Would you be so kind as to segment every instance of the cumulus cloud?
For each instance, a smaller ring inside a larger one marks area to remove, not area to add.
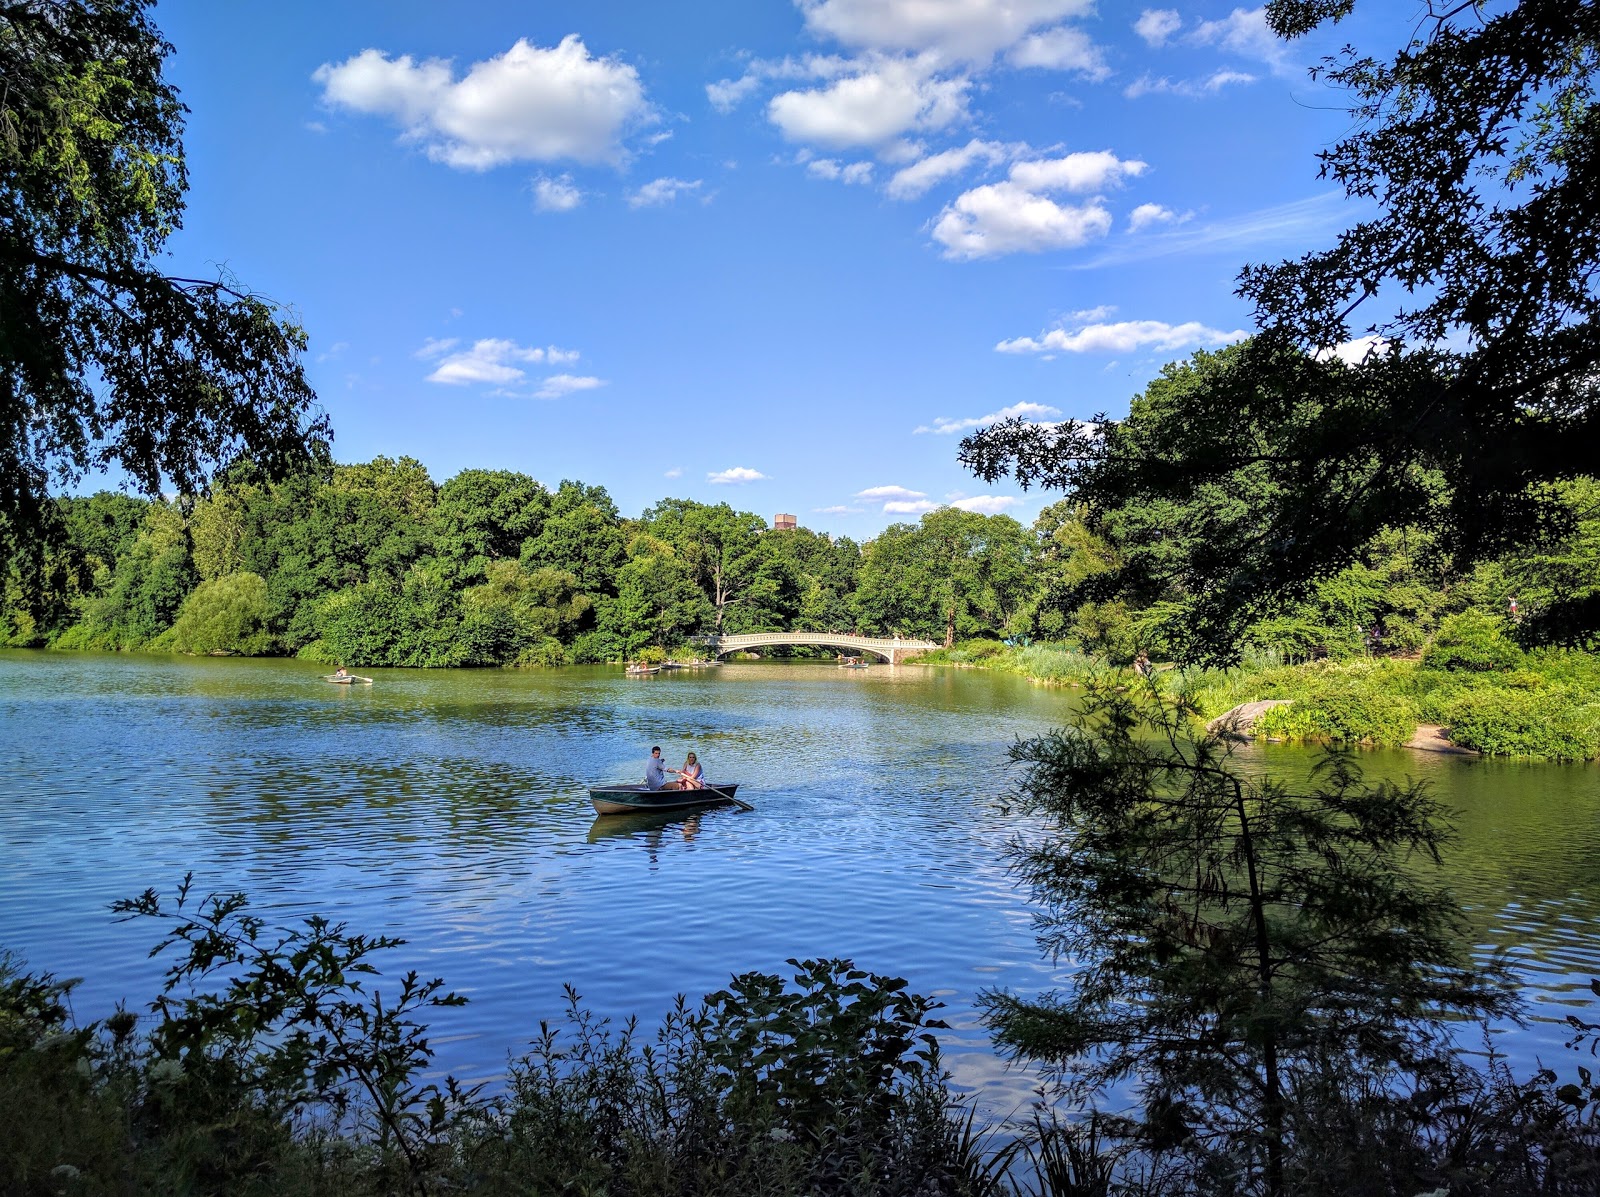
[[[534,394],[536,398],[553,399],[577,392],[591,390],[605,385],[604,380],[591,376],[576,376],[564,373],[548,377]]]
[[[442,355],[460,343],[458,338],[433,338],[429,337],[412,355],[418,359],[425,360]]]
[[[1234,8],[1226,18],[1201,22],[1189,35],[1189,40],[1200,45],[1215,45],[1230,52],[1266,63],[1277,73],[1289,73],[1294,69],[1289,59],[1287,43],[1278,38],[1268,26],[1264,6],[1253,9]]]
[[[662,177],[645,184],[626,196],[629,206],[635,208],[666,205],[672,202],[681,194],[698,190],[704,181],[698,179],[690,181],[669,177]]]
[[[864,512],[863,508],[845,505],[834,505],[829,507],[813,508],[814,513],[835,515],[850,514],[860,514]]]
[[[541,211],[562,212],[573,210],[581,204],[584,194],[573,182],[572,175],[564,174],[557,179],[540,175],[533,182],[535,208]]]
[[[1165,76],[1157,77],[1146,74],[1124,88],[1124,96],[1129,99],[1135,99],[1148,94],[1170,94],[1188,98],[1203,98],[1214,95],[1227,86],[1252,83],[1256,81],[1256,76],[1243,72],[1225,69],[1221,69],[1202,79],[1184,80],[1175,81]]]
[[[852,47],[916,52],[933,51],[947,58],[983,62],[1035,29],[1094,12],[1094,0],[797,0],[809,31]]]
[[[954,259],[973,259],[1019,252],[1038,252],[1079,246],[1108,232],[1113,221],[1109,212],[1098,199],[1082,205],[1063,205],[1008,182],[979,187],[962,194],[942,212],[933,229],[933,238],[945,247],[945,256]]]
[[[1388,339],[1377,335],[1367,335],[1318,351],[1314,356],[1318,361],[1338,360],[1348,366],[1358,366],[1370,356],[1377,356],[1390,351],[1392,344]]]
[[[858,69],[821,87],[781,92],[768,102],[768,117],[789,140],[839,149],[882,146],[912,130],[939,130],[966,119],[970,79],[964,76],[942,78],[933,74],[934,62],[924,59],[874,57],[857,64]]]
[[[843,164],[833,159],[814,159],[806,162],[806,169],[813,177],[830,180],[837,180],[847,184],[866,184],[871,182],[873,167],[871,162],[859,162]]]
[[[936,509],[940,505],[925,499],[920,500],[897,500],[884,503],[882,512],[890,514],[915,514],[922,513]]]
[[[1134,208],[1129,216],[1128,226],[1130,231],[1137,232],[1150,227],[1188,220],[1188,214],[1180,216],[1172,210],[1162,205],[1154,203],[1143,203]]]
[[[470,348],[459,352],[447,352],[458,343],[454,338],[441,341],[429,340],[415,355],[424,358],[446,355],[426,380],[431,382],[450,385],[489,384],[507,385],[522,381],[528,372],[522,367],[531,364],[559,365],[578,360],[578,352],[549,347],[524,347],[510,340],[489,338],[476,341]]]
[[[997,353],[1034,354],[1059,352],[1082,353],[1096,352],[1127,353],[1147,348],[1168,352],[1194,347],[1223,345],[1246,338],[1250,334],[1245,330],[1220,331],[1194,321],[1175,324],[1152,320],[1089,324],[1076,329],[1058,328],[1049,330],[1036,337],[1024,337],[1000,342],[995,346]]]
[[[1182,26],[1182,18],[1176,10],[1166,9],[1145,9],[1133,26],[1136,33],[1151,47],[1158,48],[1164,45]]]
[[[942,417],[935,418],[930,425],[920,426],[913,430],[915,434],[928,433],[943,435],[952,434],[976,427],[989,425],[1013,418],[1047,418],[1061,415],[1059,409],[1046,405],[1028,402],[1021,402],[982,416],[957,419]]]
[[[390,119],[402,128],[404,139],[421,144],[430,157],[456,168],[482,170],[512,161],[620,162],[627,156],[621,141],[632,128],[657,119],[634,67],[610,57],[594,57],[575,33],[549,49],[520,39],[504,54],[474,64],[457,80],[452,63],[438,59],[420,61],[370,48],[340,63],[323,64],[313,75],[329,105]]]
[[[1021,148],[996,142],[973,139],[964,146],[925,156],[896,172],[887,184],[886,191],[890,198],[904,200],[917,198],[939,182],[962,173],[977,161],[992,166],[1010,157]]]
[[[759,74],[751,72],[737,79],[723,79],[706,85],[706,92],[708,100],[714,109],[723,114],[730,112],[759,87],[761,79]]]
[[[1068,71],[1091,81],[1102,81],[1112,73],[1102,49],[1082,30],[1071,26],[1061,26],[1027,36],[1015,45],[1006,56],[1012,66]]]
[[[681,467],[673,467],[664,472],[663,477],[669,479],[675,479],[681,477],[684,471]]]
[[[768,477],[756,470],[741,466],[737,466],[725,470],[707,473],[707,480],[714,484],[743,484],[760,480],[764,480]]]
[[[1079,193],[1097,191],[1144,172],[1145,162],[1119,159],[1109,151],[1073,153],[1060,158],[1015,162],[1006,181],[977,187],[962,194],[942,211],[932,230],[933,239],[945,246],[945,257],[966,260],[1017,252],[1035,252],[1075,247],[1106,235],[1112,227],[1112,215],[1098,196],[1082,204],[1062,204],[1043,193],[1064,191]]]
[[[883,485],[865,489],[855,494],[855,499],[874,502],[888,500],[918,500],[926,498],[926,493],[912,490],[896,485]]]
[[[1021,504],[1022,500],[1015,496],[989,494],[969,497],[954,500],[948,505],[961,510],[987,515],[996,515]]]

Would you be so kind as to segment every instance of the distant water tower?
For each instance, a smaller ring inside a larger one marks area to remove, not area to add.
[[[775,530],[792,530],[797,528],[797,518],[794,514],[778,513],[775,517],[773,526]]]

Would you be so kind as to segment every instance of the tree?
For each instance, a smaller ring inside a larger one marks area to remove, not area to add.
[[[653,535],[673,545],[701,588],[714,613],[713,631],[720,636],[732,608],[758,606],[775,596],[776,587],[758,548],[767,525],[757,514],[734,511],[728,504],[706,505],[691,500],[665,499],[644,513],[643,519]]]
[[[233,653],[249,656],[264,655],[272,645],[268,628],[269,604],[266,582],[256,574],[241,572],[201,582],[184,601],[173,628],[173,644],[179,651],[196,654]]]
[[[490,564],[500,560],[518,561],[525,541],[538,535],[549,506],[549,493],[531,476],[511,471],[470,469],[457,474],[440,488],[432,515],[434,553],[449,564],[452,575],[465,585],[485,580]]]
[[[1191,407],[1158,438],[1126,438],[1105,418],[1047,428],[1011,419],[965,440],[961,459],[988,481],[1013,472],[1021,482],[1058,486],[1097,506],[1141,493],[1155,503],[1250,475],[1271,501],[1250,525],[1204,527],[1213,569],[1196,588],[1200,655],[1227,660],[1242,628],[1276,600],[1303,594],[1311,581],[1338,571],[1383,527],[1432,526],[1460,565],[1571,530],[1570,517],[1544,485],[1590,474],[1600,418],[1600,118],[1593,87],[1600,50],[1600,7],[1563,0],[1524,0],[1490,16],[1478,2],[1429,11],[1410,42],[1388,63],[1349,48],[1317,71],[1349,94],[1356,129],[1321,155],[1322,173],[1378,209],[1323,252],[1242,272],[1239,290],[1255,304],[1259,335],[1193,393]],[[1272,0],[1266,14],[1276,32],[1293,38],[1349,15],[1355,0]]]
[[[51,479],[75,481],[89,471],[117,465],[145,492],[199,493],[213,468],[243,455],[278,476],[320,451],[330,430],[302,373],[305,334],[267,302],[229,281],[167,277],[155,267],[168,238],[180,226],[187,183],[181,140],[184,107],[160,73],[170,48],[149,20],[142,0],[20,0],[0,5],[0,186],[6,218],[0,222],[0,553],[33,544]]]
[[[1018,791],[1023,810],[1043,817],[1046,833],[1012,849],[1015,869],[1042,904],[1040,944],[1055,958],[1075,961],[1070,993],[1029,999],[998,992],[986,996],[987,1013],[1002,1047],[1053,1067],[1079,1095],[1091,1099],[1107,1085],[1133,1076],[1141,1083],[1147,1146],[1187,1150],[1208,1166],[1237,1169],[1222,1180],[1225,1192],[1287,1191],[1298,1127],[1291,1098],[1334,1077],[1370,1076],[1379,1092],[1402,1098],[1396,1080],[1425,1078],[1448,1053],[1445,1017],[1509,1012],[1509,992],[1465,962],[1460,911],[1429,874],[1448,835],[1423,782],[1366,784],[1349,756],[1331,752],[1303,791],[1231,764],[1222,742],[1187,738],[1181,716],[1152,685],[1140,694],[1104,687],[1090,691],[1084,727],[1017,744],[1011,758],[1027,768]]]

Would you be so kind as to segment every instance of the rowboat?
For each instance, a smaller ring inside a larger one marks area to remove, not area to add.
[[[651,790],[643,784],[595,786],[589,789],[590,800],[598,814],[604,815],[678,811],[739,802],[734,796],[739,783],[708,784],[701,790]]]
[[[323,675],[323,679],[334,684],[372,684],[373,678],[354,675]]]
[[[661,671],[659,666],[628,666],[625,670],[625,674],[629,676],[646,676],[653,675]]]

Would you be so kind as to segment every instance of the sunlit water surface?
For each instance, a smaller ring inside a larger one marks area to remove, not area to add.
[[[1004,1114],[1026,1098],[1035,1081],[994,1058],[974,1007],[985,987],[1048,990],[1068,975],[1039,957],[1026,898],[1005,871],[1004,846],[1026,827],[1004,810],[1010,743],[1070,720],[1073,693],[975,671],[762,663],[631,680],[604,668],[542,671],[375,671],[373,687],[329,686],[308,663],[1,652],[0,673],[0,942],[37,969],[86,978],[74,1000],[80,1017],[100,1017],[121,997],[137,1007],[156,992],[162,962],[147,959],[159,928],[112,921],[107,904],[151,887],[167,892],[190,870],[202,890],[245,890],[259,913],[286,923],[313,912],[410,941],[383,960],[384,971],[443,976],[470,1004],[436,1013],[432,1038],[441,1068],[469,1080],[498,1078],[544,1020],[560,1016],[567,982],[599,1013],[657,1021],[679,992],[698,999],[741,971],[783,972],[786,957],[844,956],[946,1002],[944,1043],[958,1086],[978,1091],[987,1110]],[[1426,776],[1460,820],[1449,872],[1481,950],[1508,947],[1519,967],[1531,1018],[1496,1037],[1517,1064],[1567,1063],[1565,1015],[1590,1008],[1589,978],[1600,974],[1600,769],[1429,756],[1398,751],[1362,754],[1369,776]],[[717,810],[681,819],[594,816],[586,783],[637,780],[655,742],[674,767],[694,748],[713,780],[738,781],[756,811]],[[1273,747],[1246,752],[1271,767],[1303,772],[1312,753]]]

